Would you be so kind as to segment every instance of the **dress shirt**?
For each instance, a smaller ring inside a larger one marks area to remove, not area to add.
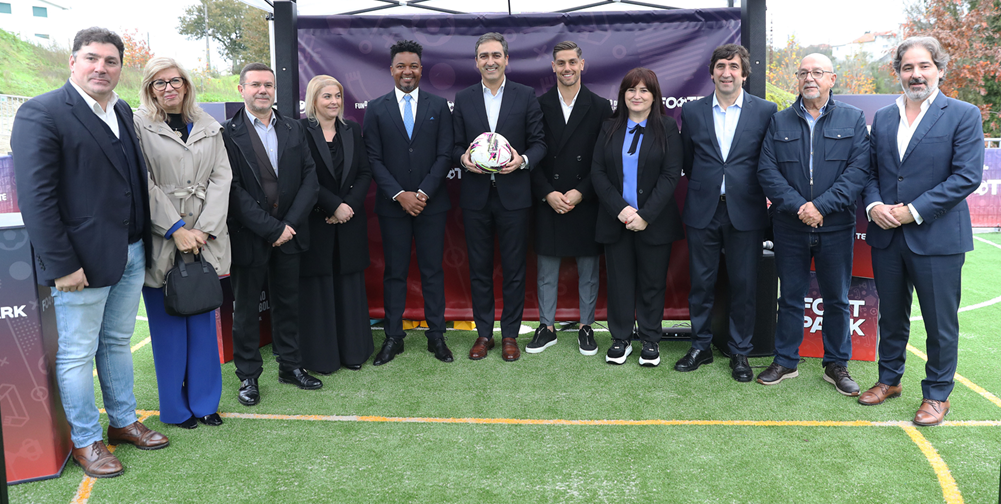
[[[646,119],[639,123],[627,119],[626,132],[622,148],[623,180],[623,197],[627,203],[634,208],[639,209],[637,194],[638,160],[642,143],[642,135],[641,133],[636,151],[632,154],[627,153],[633,141],[633,137],[638,133],[631,133],[637,124],[645,129],[648,121]]]
[[[255,130],[266,150],[276,176],[278,172],[277,165],[278,152],[278,143],[276,131],[274,127],[275,117],[272,112],[271,118],[267,126],[250,112],[249,109],[245,108],[246,115],[253,125]]]
[[[906,109],[906,95],[900,95],[895,101],[899,111],[900,119],[898,129],[897,142],[898,152],[901,162],[913,135],[930,106],[939,93],[937,88],[931,95],[921,103],[919,115],[915,119],[914,124],[908,124]],[[923,224],[923,219],[912,204],[908,202],[907,207],[918,225]],[[884,203],[880,202],[874,202],[867,206],[866,213],[870,221],[869,212],[874,206]]]
[[[814,128],[817,121],[823,115],[830,100],[829,95],[828,98],[824,105],[819,110],[818,118],[814,119],[812,115],[806,109],[802,101],[800,103],[800,107],[808,124],[810,131],[810,146],[809,169],[810,180],[812,186],[813,172],[814,144],[813,139]]]
[[[506,75],[496,95],[481,81],[481,85],[483,89],[485,110],[487,114],[489,127],[491,132],[495,132],[499,118],[500,111],[503,100],[503,96],[506,83]],[[527,168],[529,165],[529,160],[527,156],[522,153],[523,163],[520,168]],[[491,181],[495,180],[495,174],[491,174]]]
[[[578,87],[573,99],[569,105],[566,104],[561,94],[559,94],[559,101],[562,110],[565,123],[568,123],[570,116],[575,105],[580,91],[580,87]]]
[[[713,94],[712,107],[715,132],[720,148],[722,159],[726,162],[735,132],[741,113],[743,101],[743,92],[742,88],[735,102],[724,110],[720,105],[716,93]],[[720,191],[721,195],[725,194],[725,173],[724,173]]]
[[[88,106],[95,115],[111,129],[116,138],[120,138],[119,123],[114,107],[118,100],[118,96],[113,90],[111,97],[108,102],[106,109],[102,108],[100,104],[71,79],[69,81],[86,102]]]

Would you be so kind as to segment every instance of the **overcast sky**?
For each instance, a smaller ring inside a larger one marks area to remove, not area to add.
[[[801,0],[767,0],[767,16],[774,45],[783,45],[790,34],[795,34],[802,45],[847,43],[868,31],[897,31],[904,20],[905,4],[913,0],[839,0],[831,2],[805,2]],[[66,46],[76,30],[95,25],[106,26],[121,33],[127,30],[137,30],[148,40],[155,55],[173,56],[190,68],[200,65],[199,58],[204,58],[205,44],[203,40],[190,41],[177,34],[178,19],[187,7],[199,3],[193,0],[179,0],[171,2],[138,2],[134,0],[78,0],[64,3],[73,6],[63,20],[65,36],[52,36]],[[298,0],[299,12],[304,15],[345,12],[328,9],[362,8],[378,4],[373,0]],[[510,0],[513,11],[552,11],[595,2],[591,0]],[[683,8],[727,7],[726,0],[645,0]],[[480,0],[475,4],[486,10],[507,11],[508,0]],[[468,10],[469,0],[435,0],[432,5],[458,10]],[[382,11],[401,15],[412,12],[429,13],[410,7]],[[216,52],[216,44],[212,43],[212,58],[214,66],[219,67],[220,57]],[[602,9],[609,10],[628,10],[635,7],[619,4]]]

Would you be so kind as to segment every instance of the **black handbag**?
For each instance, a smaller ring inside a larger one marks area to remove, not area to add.
[[[220,280],[214,267],[205,260],[203,254],[198,254],[194,263],[186,264],[178,251],[175,255],[175,266],[166,273],[164,287],[164,306],[167,313],[173,316],[191,316],[205,313],[219,308],[223,302],[223,298]]]

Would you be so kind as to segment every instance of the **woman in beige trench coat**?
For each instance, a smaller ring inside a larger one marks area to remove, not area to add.
[[[217,412],[221,393],[221,378],[214,312],[185,317],[167,315],[164,306],[163,284],[166,272],[172,267],[178,252],[188,262],[195,260],[194,254],[202,254],[221,276],[228,274],[230,266],[230,243],[226,223],[232,174],[221,133],[221,125],[198,108],[189,74],[173,58],[152,58],[145,67],[140,94],[142,106],[135,116],[135,126],[149,173],[148,185],[153,229],[153,257],[147,268],[143,296],[146,307],[158,385],[161,422],[191,429],[201,423],[215,426],[223,424]]]

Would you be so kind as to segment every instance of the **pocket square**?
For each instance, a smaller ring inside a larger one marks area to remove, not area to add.
[[[428,120],[433,121],[435,118],[433,116]]]

